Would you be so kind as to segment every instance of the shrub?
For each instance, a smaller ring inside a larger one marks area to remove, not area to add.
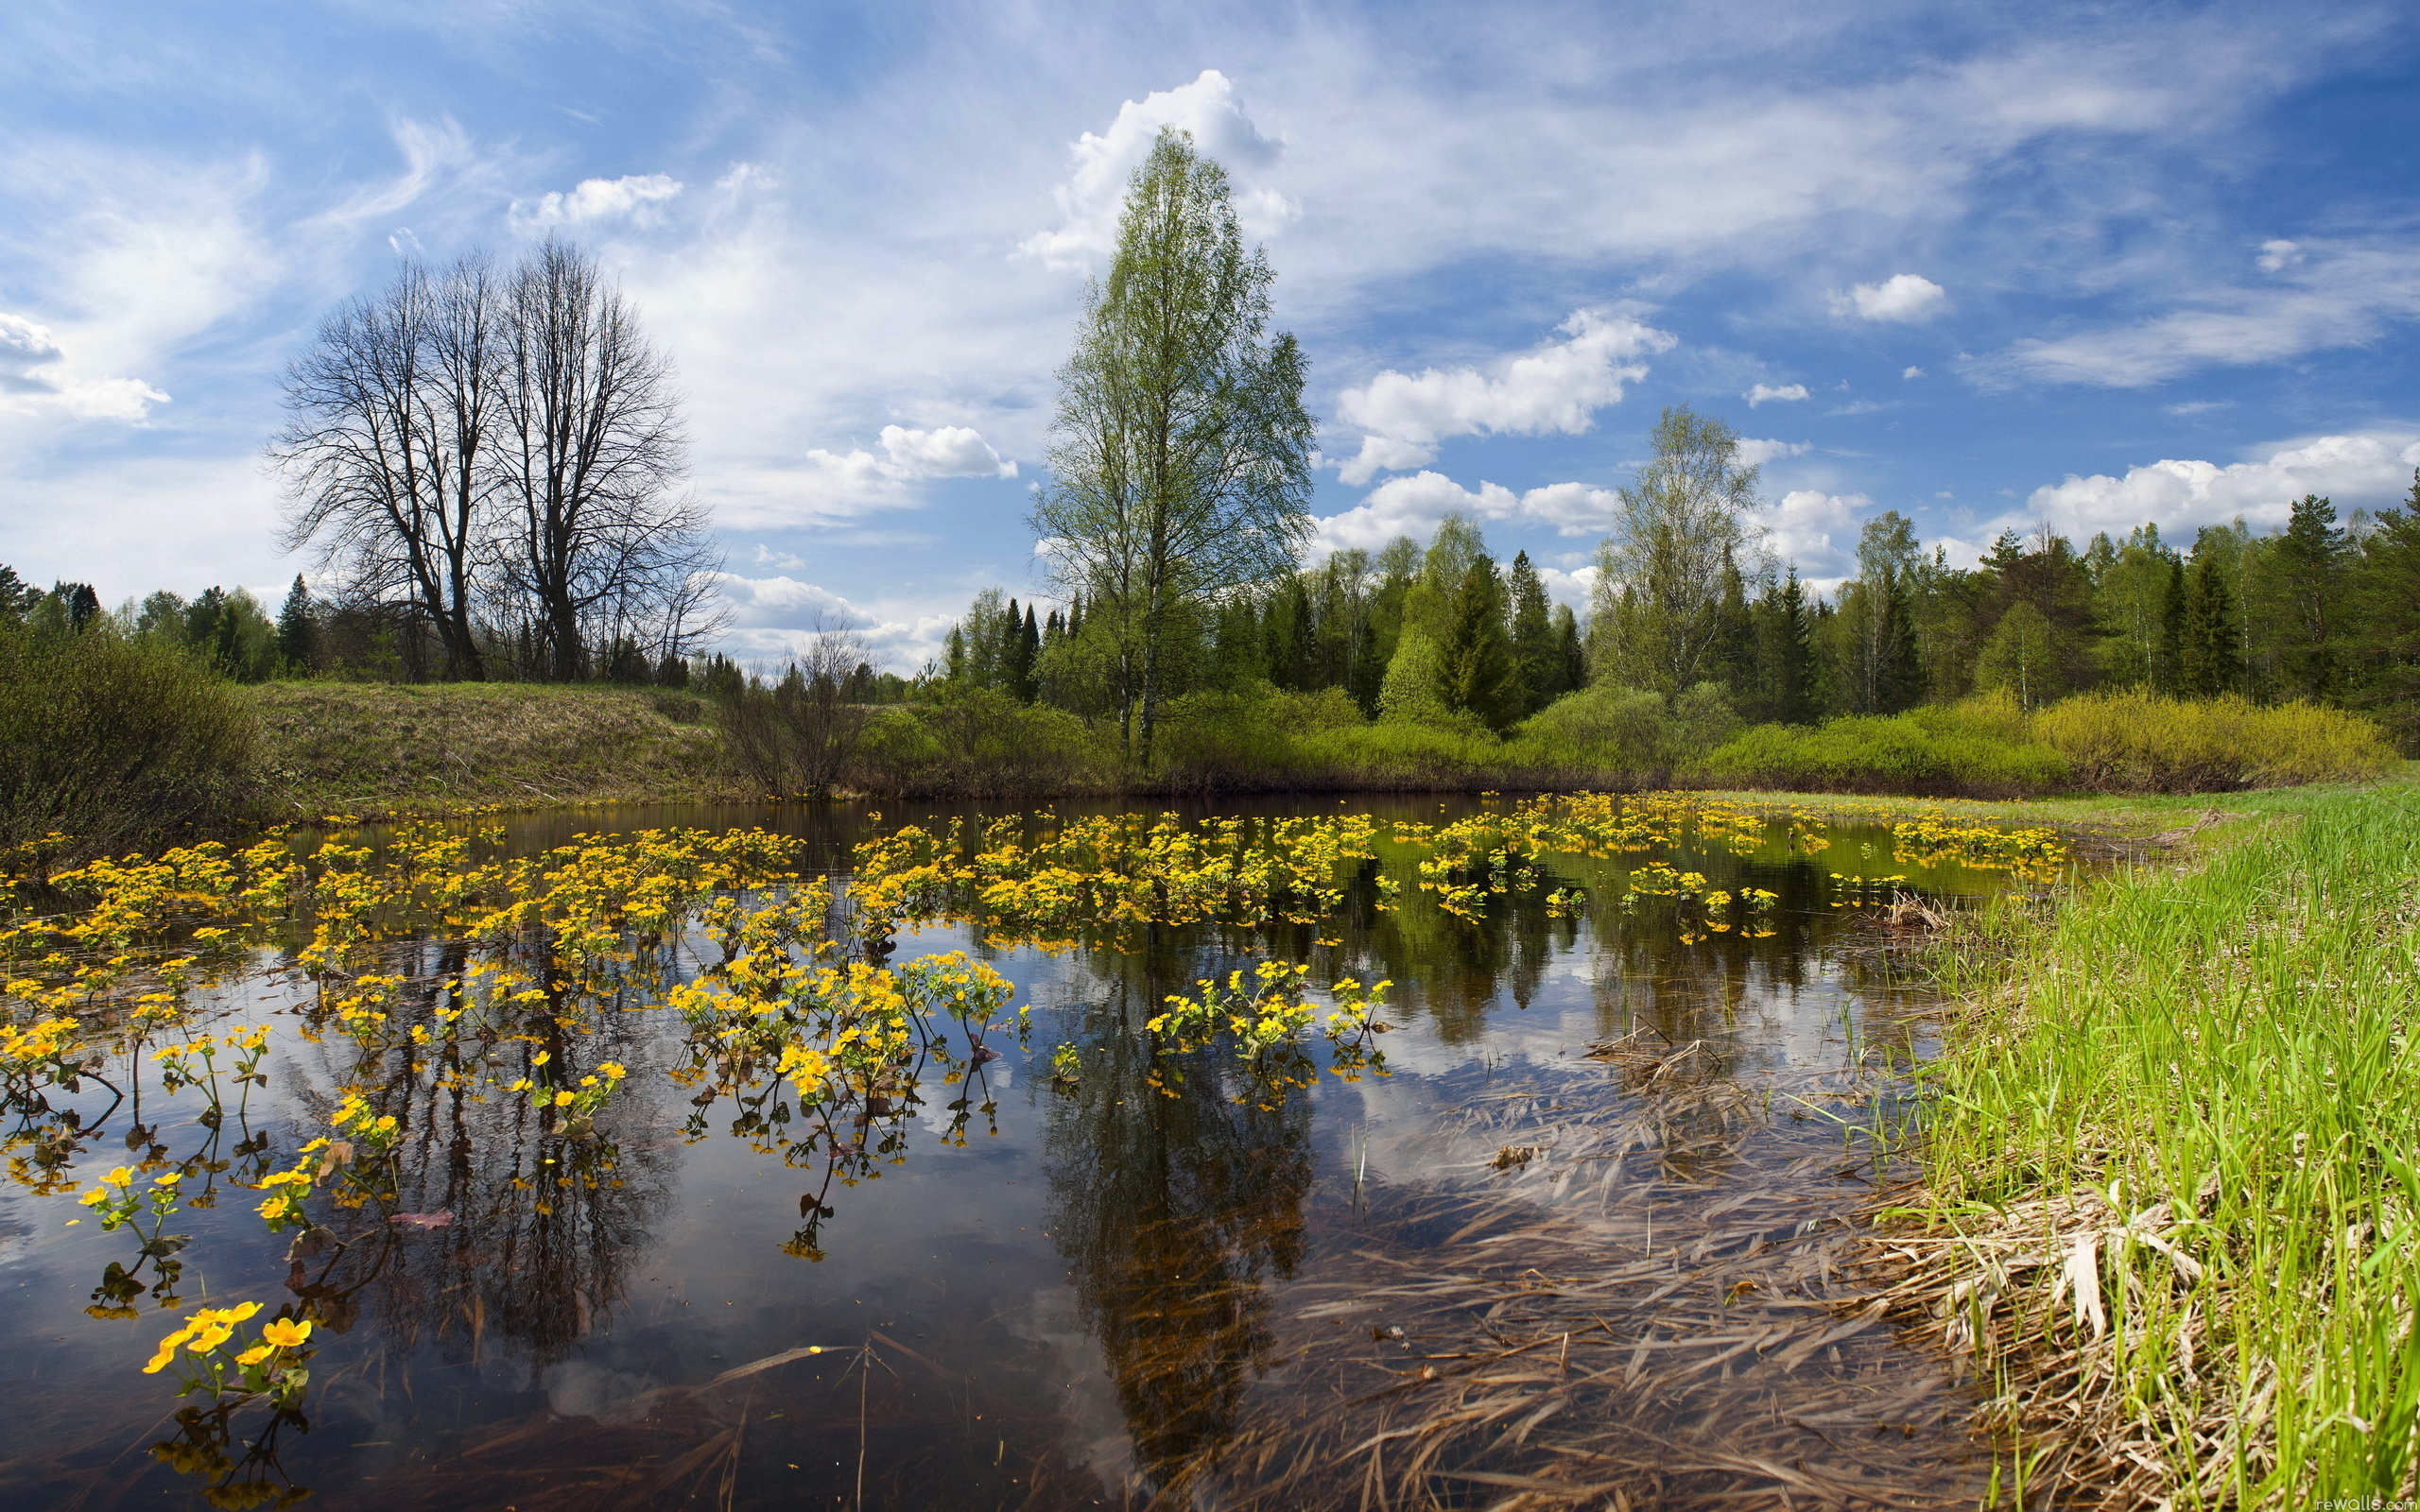
[[[1697,684],[1668,704],[1658,692],[1599,684],[1564,696],[1529,719],[1518,730],[1510,757],[1520,765],[1659,778],[1704,754],[1737,730],[1739,722],[1722,688],[1711,682]]]
[[[2138,690],[2080,695],[2043,711],[2033,718],[2034,734],[2066,756],[2080,785],[2105,792],[2188,793],[2373,778],[2395,759],[2379,727],[2360,715],[2301,702],[2261,708],[2233,695],[2199,700],[2175,699]]]
[[[872,790],[920,795],[990,797],[1082,790],[1115,783],[1116,747],[1114,729],[1096,735],[1079,716],[1052,707],[1024,704],[996,690],[944,682],[925,701],[878,708],[861,744],[866,785]]]
[[[42,847],[45,860],[71,860],[156,844],[193,829],[229,819],[251,798],[255,780],[256,728],[235,692],[185,654],[170,646],[95,627],[80,631],[27,629],[0,632],[0,843],[26,845],[57,832],[68,838],[63,851]]]
[[[2068,767],[2057,750],[2022,735],[2022,716],[1996,698],[1895,716],[1842,716],[1816,728],[1764,725],[1738,733],[1686,769],[1691,780],[1738,787],[2002,798],[2052,790],[2066,783]]]

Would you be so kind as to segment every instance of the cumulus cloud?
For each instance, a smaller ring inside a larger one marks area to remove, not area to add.
[[[1783,561],[1795,563],[1803,579],[1819,592],[1828,593],[1855,571],[1856,540],[1861,519],[1875,509],[1874,502],[1864,493],[1834,494],[1816,490],[1791,490],[1753,517],[1766,534],[1766,545]]]
[[[2116,328],[2016,342],[2008,352],[1970,365],[1975,377],[1990,386],[2031,380],[2125,387],[2149,386],[2204,366],[2273,362],[2319,350],[2366,343],[2383,335],[2390,322],[2420,317],[2420,260],[2408,243],[2382,241],[2361,244],[2290,244],[2291,252],[2265,252],[2260,265],[2274,276],[2263,284],[2206,291],[2195,299],[2193,307]]]
[[[654,225],[661,217],[660,206],[681,193],[684,185],[667,175],[652,174],[582,180],[571,192],[547,192],[532,204],[515,201],[509,212],[516,228],[527,231],[588,225],[625,219],[637,226]]]
[[[741,662],[769,670],[799,655],[816,636],[835,630],[849,632],[864,644],[868,659],[878,667],[911,675],[939,657],[947,630],[959,616],[950,610],[908,602],[859,602],[817,584],[782,574],[760,578],[726,572],[717,576],[717,586],[732,616],[721,647]]]
[[[1357,507],[1315,522],[1314,553],[1348,548],[1377,549],[1400,534],[1425,539],[1448,513],[1460,513],[1484,521],[1520,520],[1552,525],[1564,536],[1596,535],[1607,529],[1619,500],[1616,491],[1575,482],[1546,485],[1518,494],[1500,485],[1482,481],[1475,490],[1466,489],[1440,473],[1426,470],[1389,480],[1371,491]]]
[[[725,524],[746,528],[843,523],[876,509],[900,507],[913,502],[913,484],[928,479],[955,477],[1014,478],[1018,463],[1001,457],[975,428],[959,426],[920,429],[889,424],[879,432],[880,453],[860,447],[842,452],[810,448],[796,464],[721,470],[715,478],[717,512]]]
[[[86,378],[75,373],[64,351],[47,328],[22,317],[0,311],[0,403],[21,410],[47,409],[78,418],[137,421],[147,419],[150,405],[168,402],[170,396],[139,380],[114,377]]]
[[[1805,455],[1811,450],[1811,443],[1803,441],[1794,443],[1774,439],[1746,438],[1738,442],[1737,460],[1747,466],[1758,466],[1779,457],[1791,457]]]
[[[1084,132],[1071,147],[1071,175],[1053,190],[1063,220],[1058,229],[1036,232],[1019,244],[1017,252],[1054,267],[1081,269],[1113,251],[1125,187],[1163,127],[1173,126],[1190,132],[1200,152],[1218,160],[1237,181],[1236,212],[1247,236],[1266,236],[1298,214],[1300,208],[1270,185],[1251,182],[1255,174],[1274,166],[1283,144],[1263,134],[1248,116],[1233,82],[1217,69],[1206,69],[1192,82],[1123,103],[1110,127],[1102,133]]]
[[[1437,445],[1445,437],[1477,434],[1578,434],[1590,428],[1596,409],[1619,402],[1625,384],[1641,380],[1649,369],[1637,357],[1670,350],[1678,338],[1624,315],[1583,308],[1557,327],[1567,338],[1480,368],[1427,369],[1415,376],[1390,369],[1339,396],[1338,414],[1342,421],[1366,432],[1357,454],[1340,464],[1340,477],[1350,486],[1365,483],[1378,472],[1416,468],[1435,459]]]
[[[1018,465],[1012,460],[1003,460],[974,428],[947,425],[931,430],[910,429],[893,424],[885,426],[879,435],[890,467],[904,477],[985,476],[1015,477]]]
[[[1794,384],[1779,387],[1758,383],[1743,395],[1753,409],[1767,402],[1789,402],[1804,401],[1809,397],[1809,391],[1804,385]]]
[[[1875,321],[1917,322],[1931,318],[1946,306],[1946,289],[1919,275],[1903,272],[1876,284],[1858,284],[1833,300],[1835,312]]]
[[[2221,466],[2205,460],[2165,460],[2130,468],[2123,476],[2076,476],[2033,490],[2022,510],[1993,524],[2004,527],[2043,521],[2079,539],[2103,529],[2120,533],[2148,521],[2172,534],[2241,517],[2256,527],[2278,527],[2286,522],[2291,502],[2313,492],[2332,499],[2341,510],[2391,504],[2408,489],[2415,467],[2420,467],[2420,436],[2408,431],[2326,435],[2276,448],[2264,457]]]

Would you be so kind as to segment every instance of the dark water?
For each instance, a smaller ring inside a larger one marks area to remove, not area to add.
[[[1841,826],[1820,855],[1794,854],[1779,828],[1754,856],[1684,850],[1663,857],[1722,885],[1781,894],[1769,936],[1688,932],[1651,907],[1554,919],[1536,902],[1497,900],[1482,921],[1355,902],[1317,927],[1145,929],[1118,949],[994,954],[1034,1010],[1029,1044],[928,1099],[871,1180],[785,1162],[780,1129],[735,1136],[728,1100],[702,1110],[662,1074],[681,1027],[663,1013],[624,1015],[606,1047],[631,1066],[604,1146],[550,1158],[504,1111],[430,1088],[410,1095],[403,1205],[451,1223],[389,1226],[346,1256],[343,1332],[323,1330],[303,1418],[263,1438],[264,1412],[230,1428],[236,1486],[310,1487],[312,1504],[344,1508],[1323,1506],[1973,1504],[1985,1474],[1945,1372],[1861,1312],[1845,1220],[1888,1178],[1908,1109],[1904,1071],[1933,1049],[1927,1018],[1871,908],[1841,908],[1834,872],[1905,875],[1910,892],[1955,902],[2005,885],[1999,873],[1894,862],[1888,830]],[[345,1057],[280,1028],[266,1090],[215,1133],[193,1121],[192,1097],[74,1098],[87,1133],[64,1192],[0,1191],[0,1510],[201,1504],[212,1478],[178,1474],[150,1449],[176,1436],[174,1384],[140,1368],[176,1314],[98,1322],[83,1313],[110,1262],[130,1263],[134,1240],[81,1223],[74,1194],[133,1150],[178,1161],[265,1134],[279,1164],[323,1123]],[[1218,1054],[1197,1057],[1173,1097],[1149,1088],[1139,1023],[1201,974],[1269,956],[1314,962],[1313,980],[1392,978],[1386,1074],[1258,1096]],[[287,1254],[222,1177],[218,1205],[181,1212],[183,1309],[224,1298],[284,1299]],[[805,833],[834,868],[877,821],[838,806],[598,811],[511,820],[512,843],[536,850],[581,831],[756,824]],[[221,997],[228,1022],[269,1022],[305,989],[272,964]],[[1357,812],[1436,820],[1472,804],[1325,799],[1219,812]],[[1080,1086],[1055,1088],[1046,1062],[1063,1040],[1088,1057]],[[896,958],[970,945],[962,931],[903,937]],[[937,816],[897,807],[879,825]]]

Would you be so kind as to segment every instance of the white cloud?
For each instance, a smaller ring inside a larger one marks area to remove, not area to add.
[[[2173,404],[2162,406],[2164,413],[2178,417],[2187,417],[2233,406],[2231,401],[2195,401]]]
[[[1916,366],[1910,366],[1905,369],[1902,374],[1903,380],[1910,380],[1926,376],[1925,369]]]
[[[1795,384],[1775,387],[1758,382],[1743,395],[1753,409],[1767,402],[1793,402],[1806,400],[1810,394],[1805,385]]]
[[[67,360],[67,355],[47,328],[24,318],[0,311],[0,405],[32,413],[45,408],[76,418],[137,421],[147,419],[150,404],[168,403],[170,396],[139,380],[125,378],[90,378],[79,376]]]
[[[1833,300],[1835,313],[1855,315],[1862,320],[1915,322],[1930,319],[1946,306],[1946,289],[1919,275],[1902,272],[1877,284],[1858,284]]]
[[[800,653],[817,633],[838,629],[853,633],[865,644],[869,660],[877,666],[910,675],[938,657],[956,613],[907,603],[856,601],[815,583],[782,575],[763,578],[724,572],[716,582],[732,617],[723,647],[744,662],[770,668]]]
[[[1315,522],[1314,554],[1346,548],[1377,549],[1400,534],[1424,540],[1448,513],[1461,513],[1484,521],[1519,520],[1552,525],[1564,536],[1601,534],[1608,528],[1619,501],[1616,491],[1570,481],[1544,486],[1517,494],[1503,486],[1482,481],[1474,491],[1439,473],[1426,470],[1380,484],[1356,507]]]
[[[548,192],[532,204],[514,201],[509,214],[516,228],[526,231],[560,227],[574,227],[624,219],[639,227],[651,225],[661,218],[660,205],[682,193],[683,185],[667,175],[652,174],[581,180],[570,193]]]
[[[1805,455],[1811,450],[1811,442],[1787,442],[1783,440],[1747,438],[1738,442],[1737,460],[1746,466],[1758,466],[1779,457],[1791,457]]]
[[[2312,492],[2332,498],[2342,514],[2359,507],[2390,505],[2409,488],[2414,468],[2420,466],[2420,435],[2404,431],[2326,435],[2278,447],[2264,457],[2222,466],[2203,460],[2166,460],[2130,468],[2123,477],[2076,476],[2033,490],[2023,509],[1994,523],[1995,529],[2044,521],[2080,540],[2102,529],[2119,533],[2150,521],[2170,534],[2242,517],[2256,528],[2281,526],[2293,501]]]
[[[1755,523],[1767,533],[1766,545],[1783,562],[1795,563],[1803,579],[1820,592],[1829,592],[1855,570],[1856,538],[1860,519],[1875,508],[1872,499],[1863,493],[1833,494],[1817,490],[1802,490],[1789,491],[1754,516]]]
[[[1015,477],[1018,464],[1011,460],[1003,460],[974,428],[947,425],[931,430],[908,429],[893,424],[885,426],[879,436],[892,468],[905,477],[982,476]]]
[[[2308,352],[2365,343],[2384,334],[2390,322],[2420,317],[2420,260],[2410,244],[2383,240],[2367,243],[2299,244],[2290,258],[2278,257],[2273,281],[2263,285],[2212,290],[2196,297],[2197,306],[2125,326],[2062,337],[2022,340],[2005,353],[1973,364],[1971,370],[1984,383],[2003,385],[2024,379],[2116,387],[2144,387],[2209,365],[2242,365],[2291,358]]]
[[[1366,432],[1358,454],[1340,464],[1340,478],[1351,486],[1366,482],[1378,472],[1418,467],[1434,459],[1439,440],[1456,435],[1579,433],[1589,429],[1595,409],[1620,402],[1624,384],[1643,379],[1648,369],[1636,357],[1671,349],[1678,339],[1625,315],[1583,308],[1557,327],[1568,337],[1520,356],[1498,359],[1484,371],[1477,368],[1428,369],[1414,376],[1389,369],[1339,397],[1339,418]]]
[[[1189,84],[1124,101],[1110,127],[1102,133],[1084,132],[1071,147],[1072,173],[1053,190],[1063,220],[1059,229],[1032,233],[1019,244],[1017,252],[1054,267],[1081,269],[1113,251],[1125,187],[1165,125],[1190,131],[1199,151],[1219,161],[1239,183],[1236,200],[1238,219],[1248,236],[1266,236],[1298,215],[1300,207],[1270,185],[1247,183],[1249,176],[1274,166],[1283,144],[1263,134],[1247,115],[1233,82],[1217,69],[1205,69]]]
[[[2304,262],[2306,253],[2297,242],[2285,239],[2273,239],[2263,243],[2260,253],[2256,259],[2256,266],[2266,271],[2278,272]]]
[[[1013,478],[1018,465],[1004,458],[973,428],[957,425],[917,430],[890,423],[879,432],[880,454],[859,447],[843,452],[813,447],[795,461],[717,467],[710,481],[718,522],[727,526],[766,528],[840,524],[880,509],[902,507],[915,502],[914,484],[932,478],[964,477]]]

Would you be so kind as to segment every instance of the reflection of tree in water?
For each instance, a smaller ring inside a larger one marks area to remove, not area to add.
[[[1272,1109],[1236,1092],[1241,1079],[1223,1046],[1178,1058],[1165,1092],[1147,1080],[1154,1069],[1150,1040],[1141,1027],[1167,994],[1192,982],[1164,960],[1098,958],[1112,974],[1082,1025],[1082,1076],[1072,1089],[1053,1094],[1047,1117],[1046,1164],[1053,1194],[1053,1235],[1073,1267],[1078,1300],[1107,1359],[1143,1476],[1156,1486],[1214,1455],[1229,1435],[1251,1371],[1264,1367],[1270,1345],[1268,1281],[1289,1277],[1303,1253],[1303,1201],[1312,1176],[1309,1099],[1289,1096]]]
[[[669,1152],[649,1139],[625,1144],[631,1135],[666,1122],[655,1104],[661,1078],[632,1075],[620,1086],[595,1130],[573,1139],[506,1085],[531,1073],[531,1058],[544,1050],[549,1070],[568,1084],[605,1060],[631,1061],[643,1056],[610,1004],[569,1005],[550,1000],[525,1016],[520,1040],[481,1034],[363,1051],[350,1057],[340,1075],[403,1125],[381,1196],[363,1207],[314,1206],[326,1234],[300,1245],[288,1283],[335,1332],[349,1328],[365,1302],[379,1313],[382,1343],[401,1350],[438,1345],[456,1356],[476,1358],[499,1338],[526,1351],[530,1365],[544,1366],[572,1353],[622,1297],[627,1264],[652,1241],[651,1226],[667,1203]],[[424,988],[394,1004],[395,1023],[403,1032],[458,1000]],[[430,947],[414,974],[442,983],[459,979],[463,954],[451,945]],[[589,1034],[565,1029],[584,1019],[600,1026]]]

